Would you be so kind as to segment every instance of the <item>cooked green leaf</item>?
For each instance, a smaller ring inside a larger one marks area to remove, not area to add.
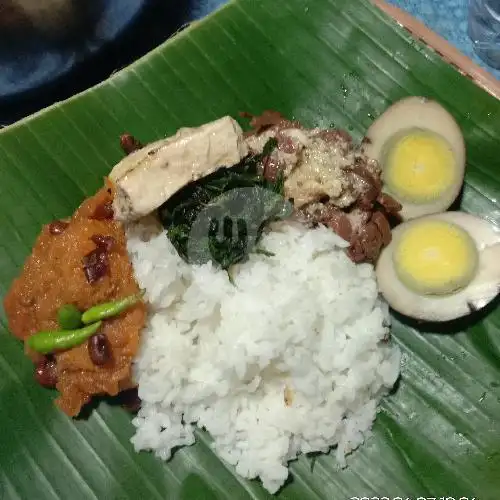
[[[261,154],[246,156],[239,165],[228,168],[221,169],[210,175],[187,185],[161,206],[159,210],[160,219],[167,230],[168,237],[182,258],[192,264],[202,264],[211,261],[223,269],[228,269],[231,265],[244,261],[260,239],[265,226],[271,221],[288,217],[292,212],[292,205],[284,199],[284,184],[282,175],[274,182],[265,179],[261,174],[263,159],[272,152],[278,142],[274,139],[269,139],[265,145]]]

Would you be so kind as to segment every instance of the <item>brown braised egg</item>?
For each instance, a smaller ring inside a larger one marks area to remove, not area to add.
[[[402,205],[401,215],[404,220],[445,211],[453,204],[461,189],[463,182],[465,163],[465,146],[461,131],[453,116],[437,102],[421,97],[408,97],[397,102],[388,108],[379,118],[375,120],[367,132],[368,142],[364,150],[368,156],[377,160],[382,168],[382,178],[385,190]]]
[[[418,218],[400,225],[393,230],[393,240],[382,252],[376,267],[376,273],[380,292],[392,308],[403,314],[420,320],[435,321],[447,321],[467,315],[486,306],[497,296],[500,286],[500,229],[484,219],[464,212],[447,212]]]

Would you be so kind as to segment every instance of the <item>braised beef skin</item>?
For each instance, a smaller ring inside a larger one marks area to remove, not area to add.
[[[26,261],[22,273],[14,282],[4,300],[4,306],[12,333],[23,341],[38,331],[58,329],[57,312],[63,304],[73,304],[83,311],[94,305],[137,293],[139,289],[134,277],[132,266],[127,253],[125,234],[121,224],[108,218],[94,218],[99,207],[108,206],[112,200],[112,193],[105,188],[86,200],[76,212],[63,232],[54,235],[49,225],[44,226],[36,242],[31,255]],[[97,367],[90,358],[87,343],[54,355],[59,396],[56,403],[67,415],[76,416],[93,395],[102,394],[115,395],[122,390],[133,386],[131,379],[131,362],[137,351],[140,332],[145,322],[145,305],[140,303],[115,318],[105,321],[100,331],[107,336],[112,349],[112,362]],[[84,272],[83,258],[104,243],[114,243],[106,246],[108,267],[108,273],[93,283],[89,283]],[[31,351],[30,356],[38,365],[44,358]]]
[[[320,223],[329,227],[350,244],[347,254],[355,263],[376,261],[382,249],[391,242],[391,218],[397,221],[401,205],[390,196],[382,192],[381,170],[377,162],[368,158],[364,154],[362,145],[370,140],[366,137],[361,144],[361,148],[357,148],[349,134],[345,131],[337,129],[311,130],[304,129],[299,122],[288,120],[278,112],[267,110],[260,117],[243,112],[242,116],[249,118],[252,131],[248,133],[248,138],[265,133],[276,138],[279,151],[294,155],[297,145],[284,131],[295,128],[307,133],[311,133],[310,137],[317,137],[340,149],[344,155],[353,154],[353,163],[344,170],[344,180],[347,185],[346,196],[350,201],[342,205],[330,199],[317,199],[305,206],[296,207],[297,214],[312,223]],[[273,154],[264,159],[261,172],[268,180],[275,180],[279,172],[285,172],[288,167]]]
[[[300,122],[288,120],[280,112],[272,110],[266,110],[260,115],[252,115],[251,113],[245,112],[239,113],[242,117],[250,119],[250,125],[252,128],[251,134],[259,134],[272,127],[278,130],[290,128],[301,128]]]

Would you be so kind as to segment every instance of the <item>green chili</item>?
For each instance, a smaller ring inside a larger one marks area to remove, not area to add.
[[[68,304],[61,307],[58,311],[57,316],[58,322],[60,326],[63,330],[71,330],[79,328],[82,324],[82,319],[81,321],[82,313],[78,308],[72,304]]]
[[[141,300],[145,292],[144,290],[139,293],[122,298],[115,301],[97,305],[84,312],[81,319],[84,324],[89,324],[99,320],[110,318],[118,315]]]
[[[40,353],[45,354],[60,350],[65,350],[79,345],[83,343],[94,334],[95,334],[102,324],[101,320],[96,322],[80,329],[72,330],[48,331],[39,332],[28,338],[27,342],[30,348]]]

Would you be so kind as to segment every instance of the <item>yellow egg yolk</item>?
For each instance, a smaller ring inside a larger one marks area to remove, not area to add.
[[[402,283],[415,292],[425,295],[440,295],[453,293],[467,286],[475,275],[478,263],[478,251],[474,241],[468,233],[458,225],[438,220],[414,222],[405,230],[401,234],[395,243],[393,254],[393,260],[396,272]]]
[[[456,161],[449,144],[444,138],[432,132],[423,130],[415,130],[392,142],[387,151],[384,163],[384,180],[389,190],[402,199],[415,203],[425,203],[438,198],[452,186],[456,177]]]

